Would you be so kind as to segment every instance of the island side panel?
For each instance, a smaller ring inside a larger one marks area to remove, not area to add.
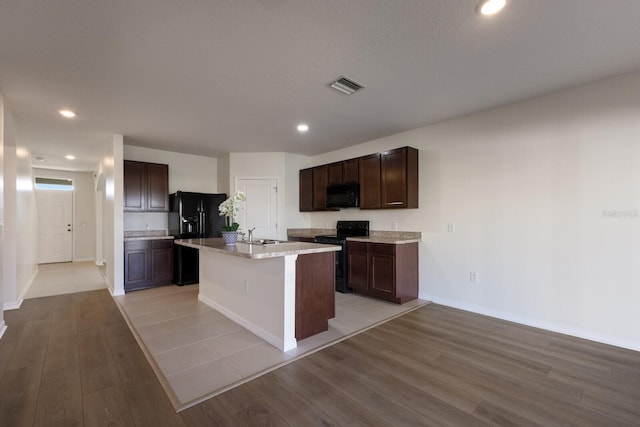
[[[282,351],[287,351],[296,347],[295,330],[295,259],[296,255],[266,259],[253,259],[231,256],[200,249],[200,273],[199,300],[213,308],[262,338]]]
[[[324,331],[328,330],[328,319],[335,317],[335,252],[330,252],[300,255],[296,261],[296,303],[295,336],[298,341]]]

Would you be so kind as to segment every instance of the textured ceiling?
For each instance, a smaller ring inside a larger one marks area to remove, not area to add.
[[[0,90],[15,119],[18,134],[37,155],[47,158],[41,166],[70,167],[62,156],[71,151],[80,158],[72,164],[78,169],[93,169],[110,133],[124,134],[128,144],[201,155],[246,151],[283,151],[309,155],[330,151],[476,111],[619,74],[640,69],[640,0],[511,0],[501,15],[487,18],[475,14],[476,0],[295,0],[195,0],[178,2],[174,0],[0,0]],[[353,96],[342,95],[326,85],[342,73],[367,86]],[[61,119],[56,110],[65,107],[75,110],[79,116],[71,121]],[[311,131],[301,136],[295,129],[297,123],[308,122]]]

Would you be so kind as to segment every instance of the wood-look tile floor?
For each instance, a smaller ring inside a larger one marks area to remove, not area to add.
[[[8,329],[0,341],[0,426],[9,426],[303,426],[402,426],[406,425],[475,426],[640,426],[640,353],[540,330],[436,305],[431,303],[289,364],[181,412],[176,413],[109,293],[102,290],[27,300],[20,309],[4,312]]]
[[[297,348],[287,352],[281,351],[198,300],[198,286],[166,286],[131,293],[115,298],[123,311],[166,390],[176,409],[181,410],[243,383],[316,350],[343,339],[357,332],[426,304],[425,301],[416,300],[400,305],[356,295],[336,293],[336,316],[329,321],[329,330],[300,341]]]

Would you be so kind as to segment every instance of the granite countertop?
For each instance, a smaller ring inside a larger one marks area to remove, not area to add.
[[[174,241],[180,245],[191,247],[201,250],[215,252],[232,256],[254,259],[262,259],[283,257],[289,255],[296,255],[338,251],[342,249],[338,246],[313,243],[297,242],[283,242],[276,244],[268,244],[264,245],[254,244],[251,245],[244,242],[239,242],[235,245],[225,246],[222,238],[206,238],[204,239],[178,239]]]
[[[372,243],[395,244],[399,244],[418,243],[422,240],[419,238],[395,237],[371,236],[365,237],[347,237],[347,241],[363,242]]]
[[[147,240],[175,239],[173,238],[175,237],[167,234],[169,233],[165,230],[141,230],[137,231],[124,231],[124,241]]]
[[[393,231],[370,230],[370,235],[365,237],[348,237],[347,241],[356,241],[373,243],[398,244],[419,243],[421,240],[421,232]],[[287,229],[287,235],[293,237],[308,237],[312,238],[319,235],[332,235],[336,234],[336,229],[327,229],[309,228],[307,229]]]
[[[319,235],[332,235],[336,234],[336,229],[305,228],[307,229],[287,229],[287,235],[291,237],[295,237],[312,238]]]

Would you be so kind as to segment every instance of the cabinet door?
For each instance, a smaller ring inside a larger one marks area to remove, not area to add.
[[[401,148],[381,153],[381,206],[387,208],[401,208],[406,207],[407,201],[407,187],[406,148]]]
[[[173,240],[151,240],[150,263],[150,284],[156,286],[167,285],[171,283],[173,272]]]
[[[418,208],[418,150],[411,147],[404,147],[381,153],[381,208]]]
[[[309,168],[307,169],[303,169],[299,171],[299,211],[304,212],[313,211],[313,169]]]
[[[343,162],[337,162],[328,165],[328,183],[327,181],[328,186],[335,185],[339,185],[343,184]]]
[[[124,163],[124,211],[144,211],[146,208],[146,204],[147,182],[145,168],[145,163],[125,160]]]
[[[358,159],[351,159],[343,162],[343,183],[346,184],[355,183],[359,183],[358,164]]]
[[[359,158],[359,163],[358,167],[359,171],[360,193],[360,209],[371,209],[380,208],[380,153],[370,155]]]
[[[313,168],[313,210],[326,210],[326,191],[328,180],[328,165],[321,165]]]
[[[168,188],[168,165],[162,164],[150,164],[152,163],[146,165],[148,186],[147,197],[147,211],[169,211]]]
[[[348,242],[348,286],[349,286],[355,289],[364,290],[368,290],[368,266],[367,243],[355,242]]]
[[[125,242],[125,260],[124,258],[125,275],[124,286],[126,291],[148,287],[149,283],[149,271],[148,267],[149,257],[149,248],[148,241],[133,241],[129,242]]]
[[[370,290],[378,296],[385,298],[393,298],[395,295],[395,245],[390,245],[373,243],[369,245],[369,272]]]

